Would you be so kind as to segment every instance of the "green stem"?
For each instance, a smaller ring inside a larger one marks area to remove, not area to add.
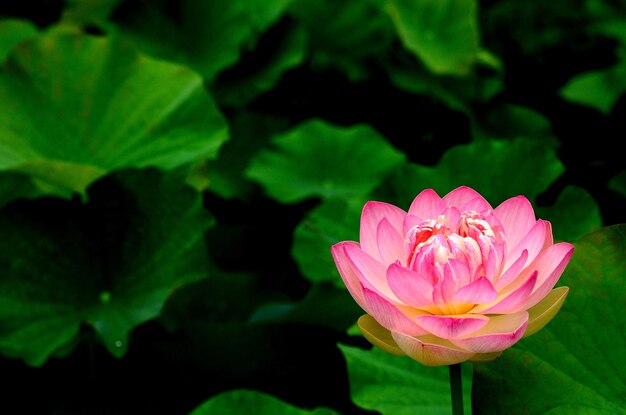
[[[457,363],[449,366],[450,386],[451,391],[452,411],[453,415],[463,415],[463,394],[462,385],[461,368],[461,364]]]

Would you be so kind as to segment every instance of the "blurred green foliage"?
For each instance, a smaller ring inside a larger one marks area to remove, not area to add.
[[[624,317],[618,308],[626,302],[623,280],[626,164],[620,147],[626,133],[626,3],[620,0],[529,2],[522,0],[179,0],[12,0],[0,4],[0,370],[10,382],[2,406],[30,413],[297,414],[448,413],[446,371],[375,351],[352,327],[362,312],[346,292],[329,252],[331,244],[358,239],[359,211],[367,200],[381,200],[406,208],[421,189],[433,188],[442,195],[461,184],[476,188],[494,205],[522,193],[535,205],[537,216],[551,221],[555,238],[576,243],[576,253],[561,282],[572,289],[560,315],[545,330],[517,344],[497,362],[464,367],[467,414],[620,413],[624,405]]]

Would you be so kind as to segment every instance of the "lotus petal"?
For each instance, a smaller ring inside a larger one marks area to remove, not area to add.
[[[490,204],[476,191],[466,186],[461,186],[451,191],[442,198],[446,206],[451,207],[455,207],[461,211],[474,210],[476,209],[466,209],[466,203],[472,201],[477,204],[476,199],[482,199],[482,202],[477,202],[482,205],[491,208]]]
[[[529,323],[523,337],[527,337],[535,333],[540,330],[552,320],[561,308],[569,291],[569,287],[559,287],[552,290],[544,299],[528,310],[529,316]]]
[[[495,284],[495,288],[499,291],[508,285],[517,278],[527,262],[528,254],[528,250],[523,250],[518,258],[507,268],[497,280]]]
[[[381,326],[374,318],[366,314],[361,316],[357,322],[359,329],[367,340],[374,345],[389,353],[397,355],[405,355],[405,354],[396,343],[392,336],[390,331]]]
[[[433,219],[444,213],[446,206],[444,202],[434,190],[430,189],[426,189],[416,196],[409,208],[408,214],[427,219]]]
[[[393,263],[387,270],[387,277],[389,285],[391,289],[401,301],[408,305],[416,307],[420,307],[432,304],[433,300],[432,296],[433,288],[430,282],[419,274],[402,266],[397,263]]]
[[[387,218],[383,218],[378,225],[377,234],[377,244],[380,258],[383,264],[389,264],[395,262],[395,261],[404,257],[404,240],[396,228],[393,227]]]
[[[523,196],[516,196],[501,203],[494,211],[502,226],[506,236],[509,252],[514,249],[535,224],[536,220],[533,208],[529,200]]]
[[[382,219],[386,218],[393,227],[401,234],[403,234],[402,225],[406,212],[396,206],[382,202],[371,201],[366,203],[362,211],[360,226],[360,241],[361,249],[376,259],[380,259],[378,246],[377,242],[378,226]]]
[[[467,303],[482,304],[491,302],[497,299],[498,295],[497,291],[495,290],[493,286],[487,278],[482,277],[463,287],[453,294],[452,299],[453,301]]]
[[[569,262],[573,253],[574,248],[570,243],[562,242],[554,245],[543,251],[537,259],[527,269],[536,269],[538,272],[538,279],[535,288],[527,301],[525,305],[526,309],[531,308],[544,298],[552,289],[562,274],[565,268]]]
[[[401,302],[391,290],[386,279],[386,267],[378,261],[363,251],[355,244],[348,244],[344,246],[346,256],[350,262],[352,268],[363,286],[380,294],[394,301]]]
[[[549,229],[549,223],[543,220],[538,220],[535,224],[514,249],[508,248],[509,261],[505,265],[505,269],[509,267],[513,260],[517,259],[521,255],[522,251],[527,250],[528,252],[527,264],[532,262],[543,248],[547,235],[547,229]]]
[[[474,332],[483,327],[490,320],[486,316],[474,314],[446,315],[436,315],[429,314],[425,315],[419,315],[415,317],[415,321],[422,327],[434,335],[441,338],[448,339],[461,337]]]
[[[365,303],[362,286],[358,276],[352,267],[352,263],[347,257],[345,251],[345,245],[355,245],[358,249],[358,244],[355,242],[347,241],[345,242],[341,242],[336,244],[331,247],[331,252],[336,265],[341,277],[349,292],[360,307],[365,310]]]
[[[528,309],[525,305],[536,284],[538,274],[536,270],[522,285],[514,289],[510,292],[506,292],[502,294],[493,303],[479,305],[470,311],[473,313],[490,314],[508,314]]]
[[[463,212],[473,211],[478,212],[483,212],[488,211],[492,209],[491,205],[480,195],[464,203],[460,209]]]
[[[464,349],[477,353],[486,353],[499,352],[510,347],[518,341],[523,335],[528,323],[528,314],[525,310],[514,314],[507,314],[492,316],[489,317],[489,322],[480,329],[468,336],[451,340],[452,343]]]
[[[414,336],[426,334],[428,332],[414,322],[414,319],[410,318],[403,311],[417,313],[421,313],[417,310],[412,310],[407,308],[402,311],[399,307],[379,295],[375,292],[365,288],[363,288],[366,307],[366,311],[381,325],[389,330],[404,333],[408,335]]]
[[[473,357],[474,353],[462,349],[456,346],[449,341],[432,335],[428,335],[417,337],[413,337],[398,333],[392,332],[392,336],[395,341],[401,350],[416,361],[427,366],[438,366],[456,364],[467,360]]]

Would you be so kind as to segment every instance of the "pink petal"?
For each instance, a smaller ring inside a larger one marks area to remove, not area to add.
[[[412,337],[399,333],[392,332],[392,336],[398,346],[409,356],[420,363],[427,366],[438,366],[456,364],[467,360],[473,357],[474,353],[462,349],[456,346],[447,340],[428,335],[417,337]]]
[[[507,314],[490,317],[489,322],[477,331],[465,337],[451,340],[456,345],[462,348],[477,353],[489,353],[498,352],[507,349],[520,340],[523,335],[528,323],[528,314],[525,310],[514,314]]]
[[[420,225],[423,221],[423,219],[417,216],[408,214],[405,218],[403,223],[402,232],[403,235],[406,235],[409,230],[415,226]]]
[[[363,290],[367,311],[377,322],[388,330],[403,333],[412,336],[416,336],[426,334],[426,331],[409,318],[405,312],[413,312],[413,314],[420,312],[406,308],[400,308],[371,290],[364,288]]]
[[[404,257],[404,238],[398,233],[397,229],[393,227],[387,218],[383,218],[378,225],[377,234],[377,244],[380,258],[383,264],[390,264]]]
[[[495,300],[497,298],[498,294],[488,279],[482,277],[467,285],[458,290],[453,296],[452,301],[475,304],[481,304],[488,303]]]
[[[377,240],[378,225],[383,218],[386,218],[391,226],[399,233],[403,234],[402,225],[406,212],[396,206],[382,202],[371,201],[366,203],[362,210],[360,226],[360,240],[361,248],[367,253],[377,259],[380,259]]]
[[[417,216],[426,219],[436,219],[439,215],[443,214],[446,207],[445,203],[441,199],[433,189],[426,189],[421,192],[413,201],[409,209],[408,214]]]
[[[528,250],[523,250],[519,257],[510,265],[498,279],[495,284],[495,288],[499,291],[508,285],[517,278],[527,262],[528,254]]]
[[[500,204],[495,210],[495,214],[502,225],[507,241],[509,251],[516,247],[525,235],[530,231],[531,227],[535,225],[536,221],[534,211],[531,204],[527,198],[523,196],[518,196],[509,199]]]
[[[446,265],[449,266],[451,272],[452,278],[456,286],[462,287],[468,285],[472,280],[472,273],[470,269],[469,264],[465,261],[449,258]],[[453,302],[454,300],[453,296],[452,298]]]
[[[444,213],[445,217],[445,226],[451,229],[458,229],[459,225],[459,221],[461,216],[461,213],[457,207],[447,207]]]
[[[357,244],[344,244],[346,256],[359,281],[364,287],[374,291],[387,298],[394,301],[400,301],[391,290],[388,284],[386,276],[386,267],[359,248]]]
[[[483,265],[486,279],[492,281],[499,272],[500,261],[498,257],[498,248],[501,248],[501,245],[488,245],[484,243],[485,237],[481,237],[480,242],[481,252],[487,252],[486,262],[483,258]],[[502,255],[504,253],[501,251]]]
[[[387,279],[391,289],[401,301],[410,306],[418,307],[433,304],[432,294],[433,288],[431,282],[417,273],[404,267],[397,263],[390,266],[387,270]]]
[[[464,207],[466,203],[475,199],[479,198],[483,200],[490,209],[491,207],[489,204],[478,192],[473,189],[466,186],[461,186],[453,190],[443,197],[443,200],[448,207],[453,206],[462,211],[466,211]]]
[[[415,320],[418,324],[429,332],[438,337],[446,339],[451,339],[467,335],[481,328],[488,322],[489,318],[485,316],[473,314],[449,315],[433,315],[429,314],[416,316]]]
[[[434,284],[433,289],[433,299],[435,304],[449,313],[451,311],[445,306],[452,301],[452,297],[457,288],[452,275],[452,269],[448,266],[443,268],[443,277],[436,277],[439,281]],[[433,270],[424,275],[435,276],[435,269],[433,266]]]
[[[492,209],[491,205],[480,195],[466,202],[460,209],[463,212],[471,211],[482,212],[487,211]]]
[[[334,260],[341,277],[349,292],[360,307],[366,311],[365,303],[362,286],[356,273],[352,267],[350,262],[347,257],[345,251],[345,246],[351,244],[358,247],[358,243],[349,241],[347,242],[341,242],[332,246],[331,251]]]
[[[528,250],[528,256],[527,263],[532,262],[543,248],[546,239],[548,226],[546,221],[542,220],[538,220],[530,230],[522,239],[515,248],[511,249],[507,244],[508,256],[511,260],[518,258],[523,250]],[[507,261],[505,265],[505,269],[509,267],[512,262]],[[508,238],[507,243],[508,245]]]
[[[549,221],[545,221],[546,227],[546,238],[544,242],[544,246],[543,246],[542,250],[545,249],[554,244],[552,229],[551,223]]]
[[[490,314],[508,314],[517,312],[522,310],[526,310],[525,304],[532,292],[537,280],[537,272],[535,271],[522,285],[514,289],[510,292],[501,293],[498,299],[488,304],[479,305],[470,311],[473,313]]]
[[[565,268],[569,262],[573,253],[574,247],[568,243],[562,242],[554,245],[542,252],[543,255],[528,268],[536,267],[539,273],[539,277],[537,283],[533,292],[525,304],[526,309],[532,307],[541,301],[552,289],[562,274]]]

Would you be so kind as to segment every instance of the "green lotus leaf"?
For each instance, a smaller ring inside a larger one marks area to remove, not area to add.
[[[225,121],[204,88],[202,78],[188,69],[142,56],[119,40],[79,35],[48,35],[20,44],[9,57],[4,70],[0,74],[0,170],[15,170],[31,175],[50,192],[60,194],[82,192],[89,183],[108,172],[121,168],[153,166],[169,170],[200,158],[213,158],[228,135]]]
[[[387,5],[387,10],[405,47],[419,57],[433,73],[461,76],[468,75],[478,59],[480,52],[477,1],[473,0],[388,0]]]
[[[585,190],[579,187],[573,186],[567,186],[563,190],[556,201],[551,207],[537,208],[535,212],[536,216],[548,220],[552,223],[553,234],[555,239],[565,241],[574,241],[586,234],[601,227],[603,224],[601,213],[598,205],[591,195]]]
[[[123,356],[128,346],[129,333],[134,327],[157,316],[165,300],[178,286],[206,277],[207,273],[203,233],[212,223],[212,217],[203,209],[201,197],[194,190],[155,170],[125,170],[100,179],[88,189],[88,202],[84,205],[78,200],[68,201],[51,197],[15,202],[0,209],[0,268],[4,271],[0,283],[0,352],[7,356],[24,359],[30,365],[41,365],[58,349],[69,343],[77,336],[81,323],[92,326],[108,350],[117,357]]]
[[[371,190],[394,168],[402,164],[405,159],[403,154],[390,145],[383,137],[370,127],[365,125],[358,125],[350,127],[338,127],[319,120],[311,120],[298,126],[282,135],[276,136],[272,141],[274,148],[262,151],[253,158],[245,173],[248,178],[261,184],[270,196],[284,203],[291,203],[312,197],[349,197],[367,194]]]
[[[318,408],[311,410],[301,409],[286,403],[270,395],[264,394],[260,392],[251,390],[235,390],[222,393],[208,400],[192,411],[189,415],[211,415],[215,414],[226,415],[235,415],[253,413],[260,415],[330,415],[337,414],[335,411],[324,408]]]
[[[626,61],[617,64],[607,69],[587,72],[583,73],[572,78],[560,91],[560,95],[567,100],[592,107],[604,113],[610,113],[614,105],[617,101],[626,91]]]
[[[339,345],[347,361],[351,395],[354,402],[361,408],[378,411],[383,415],[409,415],[416,414],[449,415],[451,411],[451,404],[448,366],[431,367],[425,366],[405,356],[395,356],[376,348],[369,350],[364,350],[354,347]],[[464,405],[466,415],[471,413],[472,365],[465,362],[462,366]]]
[[[27,20],[11,19],[6,19],[4,20],[0,20],[0,62],[4,61],[12,49],[16,45],[25,40],[36,37],[38,34],[38,30],[34,24]]]

